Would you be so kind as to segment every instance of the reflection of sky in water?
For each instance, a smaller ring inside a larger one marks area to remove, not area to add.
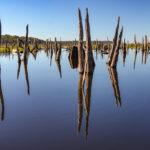
[[[38,52],[36,60],[30,54],[28,65],[28,72],[30,87],[30,95],[27,94],[27,86],[22,62],[21,66],[19,78],[17,81],[17,55],[12,60],[12,56],[8,57],[2,56],[0,58],[2,73],[1,78],[5,107],[5,120],[0,122],[0,148],[4,150],[13,148],[14,149],[62,149],[104,149],[142,149],[143,147],[149,149],[150,119],[149,115],[150,111],[149,107],[150,105],[150,91],[149,93],[150,85],[150,70],[149,68],[150,62],[148,57],[146,65],[141,63],[142,58],[141,53],[137,54],[135,70],[133,69],[134,63],[134,50],[131,50],[126,57],[125,67],[123,67],[123,57],[120,52],[117,70],[118,75],[119,87],[121,96],[122,104],[121,108],[116,106],[115,99],[108,69],[105,63],[108,55],[104,55],[103,60],[99,52],[97,61],[95,51],[94,54],[96,65],[93,77],[91,96],[91,100],[89,120],[89,125],[87,141],[85,141],[85,125],[86,117],[83,104],[83,116],[80,134],[77,133],[78,129],[78,81],[79,77],[77,69],[71,69],[68,59],[68,52],[62,52],[61,60],[60,64],[62,73],[62,79],[61,79],[55,62],[54,53],[51,68],[50,65],[50,55],[48,58],[44,52]]]

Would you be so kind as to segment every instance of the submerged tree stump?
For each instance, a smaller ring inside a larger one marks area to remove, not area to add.
[[[78,50],[78,61],[79,73],[83,73],[84,71],[84,57],[83,42],[83,31],[82,18],[81,13],[79,7],[78,9],[78,13],[79,27],[79,35]]]
[[[134,39],[135,47],[135,51],[137,51],[137,46],[136,35],[134,35]]]
[[[90,28],[89,20],[88,9],[86,9],[86,15],[85,24],[86,38],[86,45],[85,60],[85,65],[84,70],[85,68],[86,73],[91,74],[92,74],[94,70],[95,64],[92,51],[91,39]]]
[[[142,38],[142,51],[144,51],[144,38]]]
[[[111,66],[112,67],[114,67],[115,68],[118,60],[118,56],[121,42],[122,38],[123,30],[123,26],[122,29],[121,29],[119,37],[117,42],[117,46],[116,46],[114,54],[112,59]]]
[[[119,25],[120,21],[120,17],[118,17],[117,26],[115,31],[115,35],[114,36],[112,50],[111,48],[110,52],[108,56],[108,60],[107,58],[106,64],[109,64],[110,65],[112,61],[114,53],[116,47],[118,35]]]
[[[55,36],[54,48],[55,56],[57,53],[58,47],[57,44],[57,40]]]
[[[73,46],[73,48],[70,52],[68,57],[69,59],[70,65],[72,69],[78,68],[78,48],[75,46]]]
[[[21,62],[19,49],[19,39],[17,37],[17,50],[18,62],[19,64]]]
[[[148,46],[147,41],[147,35],[145,35],[144,40],[144,50],[147,50],[148,47],[147,44]]]
[[[26,32],[25,45],[23,53],[23,60],[26,61],[27,61],[28,49],[28,24],[26,27]]]

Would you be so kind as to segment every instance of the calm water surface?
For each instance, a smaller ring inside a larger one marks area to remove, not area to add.
[[[129,150],[133,149],[140,150],[150,150],[150,64],[150,60],[147,55],[143,55],[143,65],[142,62],[142,55],[140,51],[135,58],[134,50],[130,50],[125,59],[123,59],[123,54],[119,53],[119,58],[117,70],[114,70],[107,67],[106,63],[107,55],[102,55],[94,51],[94,56],[96,65],[93,76],[86,77],[87,88],[84,90],[86,102],[82,99],[80,87],[82,76],[79,76],[77,68],[71,69],[75,66],[73,62],[69,62],[68,57],[69,53],[63,50],[60,63],[55,61],[54,55],[50,63],[50,56],[43,51],[38,53],[36,59],[30,54],[27,66],[22,63],[20,67],[20,73],[17,78],[18,63],[17,62],[17,55],[0,56],[1,72],[1,85],[0,89],[1,101],[0,113],[1,117],[0,126],[0,149],[5,150],[54,150],[65,149],[78,150],[76,149],[89,150],[93,149],[96,150]]]

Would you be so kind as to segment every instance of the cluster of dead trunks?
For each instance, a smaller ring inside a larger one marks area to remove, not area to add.
[[[84,106],[86,114],[86,124],[85,131],[86,137],[88,134],[88,124],[90,109],[90,104],[91,90],[93,77],[94,67],[95,69],[95,64],[92,51],[91,39],[90,30],[89,17],[88,13],[88,9],[86,9],[85,27],[86,39],[86,46],[87,47],[83,48],[83,30],[82,19],[80,9],[78,9],[79,28],[79,34],[78,51],[78,60],[79,78],[79,83],[78,94],[79,106],[78,111],[79,109],[78,116],[79,114],[78,121],[78,132],[80,132],[81,124],[82,120],[83,106],[82,102],[84,99]],[[84,93],[84,90],[84,83],[86,83],[86,89]]]
[[[26,81],[27,85],[27,93],[30,94],[30,88],[28,75],[28,71],[27,67],[28,63],[29,50],[28,39],[28,24],[26,27],[26,36],[24,44],[23,57],[22,61],[21,58],[19,49],[20,45],[21,47],[22,41],[19,40],[21,39],[17,39],[17,49],[18,63],[17,78],[18,80],[20,72],[21,62],[23,61],[24,68]]]
[[[93,76],[95,65],[94,59],[93,57],[91,41],[90,28],[89,20],[88,9],[86,9],[85,29],[86,37],[86,46],[87,47],[83,48],[83,32],[82,19],[80,9],[78,9],[79,27],[79,33],[78,52],[78,59],[79,79],[78,98],[79,101],[78,106],[78,132],[80,132],[81,125],[82,119],[83,107],[82,100],[84,100],[84,104],[86,115],[86,127],[85,131],[87,137],[88,131],[88,121],[90,110],[90,103],[91,91]],[[107,62],[111,80],[114,91],[115,96],[117,105],[118,105],[118,102],[121,106],[121,100],[119,88],[118,83],[118,78],[116,69],[113,68],[116,68],[119,51],[120,48],[123,31],[123,27],[122,27],[118,38],[118,33],[119,27],[120,17],[118,17],[118,21],[116,29],[112,48],[109,54]],[[84,83],[86,83],[86,89],[84,93],[84,90]]]

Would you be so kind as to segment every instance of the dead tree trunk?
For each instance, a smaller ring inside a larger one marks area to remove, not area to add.
[[[50,39],[50,49],[52,49],[52,45],[51,38]]]
[[[142,38],[142,51],[144,51],[144,38]]]
[[[55,56],[57,53],[58,48],[57,45],[57,40],[55,36],[54,48]]]
[[[61,50],[61,45],[59,45],[60,47],[58,49],[58,45],[55,37],[55,60],[58,61],[60,60]]]
[[[18,64],[21,62],[19,49],[19,39],[17,37],[17,52],[18,60]]]
[[[98,48],[98,40],[96,38],[96,52]]]
[[[144,40],[144,50],[147,50],[147,35],[145,35]]]
[[[116,29],[113,41],[113,45],[111,51],[109,53],[108,58],[106,64],[110,64],[109,65],[111,64],[114,53],[116,47],[118,35],[119,25],[120,21],[120,17],[118,17],[118,20]]]
[[[79,73],[83,73],[84,71],[84,57],[83,42],[83,31],[82,18],[81,13],[79,8],[78,7],[78,12],[79,26],[79,35],[78,50],[78,61]]]
[[[25,45],[23,53],[23,60],[26,61],[27,61],[28,49],[28,24],[26,27],[26,34]]]
[[[137,51],[137,46],[136,35],[134,35],[135,48],[135,51]]]
[[[120,32],[119,38],[117,42],[117,46],[116,46],[114,54],[112,60],[111,67],[114,67],[115,68],[117,64],[119,51],[122,38],[123,32],[123,26]]]
[[[89,17],[88,13],[88,9],[86,9],[86,16],[85,23],[86,37],[86,47],[85,62],[85,69],[86,73],[91,74],[92,74],[94,70],[95,64],[92,51],[91,39],[90,30]]]

